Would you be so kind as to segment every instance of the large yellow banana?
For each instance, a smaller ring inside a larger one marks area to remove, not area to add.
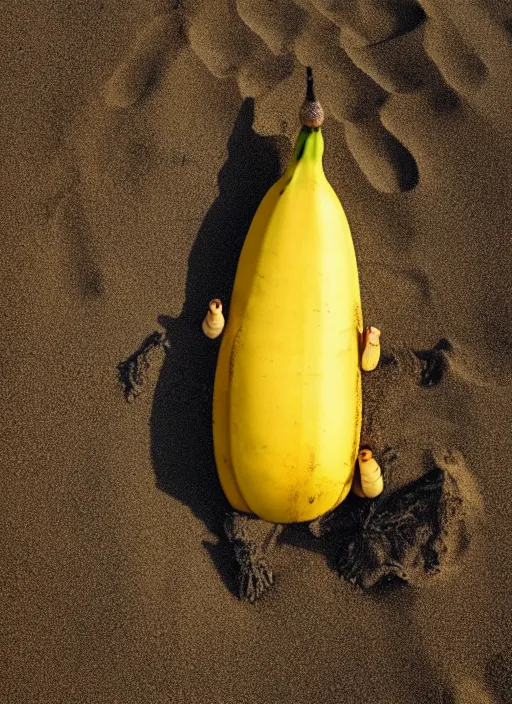
[[[266,194],[254,217],[241,253],[227,322],[217,362],[213,406],[213,430],[216,465],[223,490],[234,509],[254,514],[268,521],[286,523],[312,520],[339,504],[350,490],[359,446],[361,415],[360,341],[363,328],[356,257],[346,215],[322,168],[323,143],[321,127],[302,127],[285,174]]]

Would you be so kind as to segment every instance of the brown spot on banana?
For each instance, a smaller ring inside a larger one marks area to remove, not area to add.
[[[356,302],[354,305],[354,323],[357,330],[361,335],[363,328],[362,310],[360,304]]]
[[[229,365],[229,373],[230,383],[232,378],[234,370],[234,367],[236,356],[241,345],[241,339],[242,327],[237,332],[235,337],[233,341],[230,358]]]
[[[359,369],[357,371],[355,392],[357,401],[356,406],[356,427],[359,431],[354,438],[351,455],[353,465],[356,461],[358,452],[358,448],[360,440],[360,431],[362,420],[362,400],[360,392],[361,378],[361,373]]]

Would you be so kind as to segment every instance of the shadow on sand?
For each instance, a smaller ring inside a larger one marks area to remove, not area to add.
[[[229,507],[220,486],[214,462],[211,423],[211,413],[215,367],[221,339],[211,341],[202,334],[201,323],[211,298],[221,297],[227,315],[240,251],[256,209],[269,188],[281,175],[279,153],[287,157],[291,147],[286,139],[263,137],[253,131],[254,99],[246,99],[242,105],[228,144],[228,157],[219,174],[219,194],[206,216],[191,250],[183,311],[178,318],[160,317],[159,322],[166,330],[169,345],[155,391],[150,423],[152,460],[158,487],[187,506],[214,533],[221,536],[224,517]],[[225,583],[232,589],[235,569],[231,565],[231,551],[227,545],[204,542]]]

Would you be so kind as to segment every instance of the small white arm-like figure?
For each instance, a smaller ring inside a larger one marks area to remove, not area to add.
[[[372,371],[377,367],[380,357],[380,330],[374,327],[370,327],[365,330],[364,345],[361,360],[361,367],[363,371]]]
[[[358,496],[362,498],[374,498],[381,494],[384,487],[382,473],[380,467],[376,461],[370,449],[364,447],[359,450],[355,474],[352,486],[352,491]],[[377,367],[380,357],[380,330],[374,327],[370,327],[365,329],[364,343],[361,358],[361,366],[362,370],[367,372],[372,371]]]
[[[209,302],[209,308],[202,324],[202,329],[206,336],[212,339],[218,338],[224,329],[225,321],[222,311],[222,302],[218,297]]]
[[[359,451],[352,487],[352,491],[358,496],[362,498],[374,498],[381,494],[384,488],[383,479],[381,469],[373,456],[372,452],[369,448],[364,448]]]

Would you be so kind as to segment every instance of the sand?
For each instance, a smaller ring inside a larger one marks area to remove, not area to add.
[[[2,702],[186,704],[500,702],[512,702],[511,533],[511,369],[512,93],[511,10],[506,0],[396,0],[280,0],[178,0],[33,3],[9,0],[2,7],[1,39],[3,296],[2,301],[3,654]],[[457,451],[483,505],[481,520],[458,570],[424,588],[407,588],[379,596],[363,593],[334,574],[312,536],[292,535],[274,552],[275,586],[254,606],[237,600],[235,565],[220,528],[226,508],[213,465],[210,423],[211,389],[218,344],[204,338],[199,327],[210,297],[229,299],[238,255],[258,202],[286,165],[297,130],[306,63],[314,66],[317,95],[325,108],[325,171],[347,211],[357,252],[365,321],[382,329],[383,345],[424,351],[446,337],[454,347],[441,382],[430,389],[396,382],[381,400],[386,442],[400,454],[394,484],[416,479],[429,452]],[[155,329],[167,330],[171,345],[166,355],[155,352],[141,396],[126,404],[117,380],[117,366]]]

